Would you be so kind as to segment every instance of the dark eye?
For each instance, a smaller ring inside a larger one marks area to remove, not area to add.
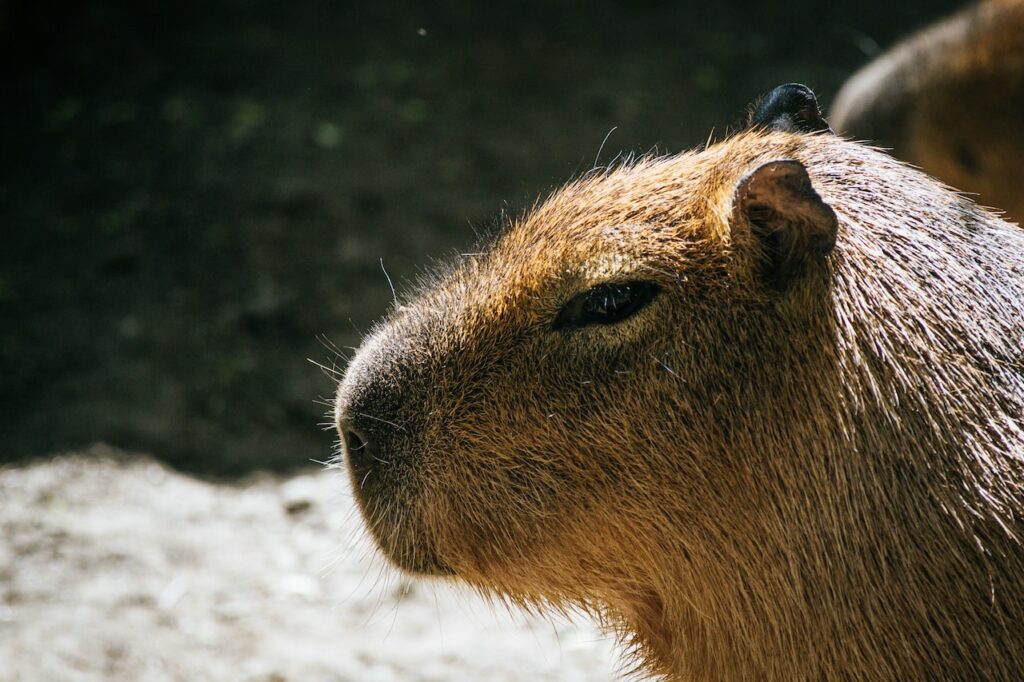
[[[574,297],[561,309],[554,322],[554,329],[561,330],[581,327],[593,324],[614,324],[631,316],[651,302],[660,289],[657,285],[649,282],[628,282],[624,283],[611,283],[599,285]]]

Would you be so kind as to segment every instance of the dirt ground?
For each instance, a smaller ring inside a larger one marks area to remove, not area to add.
[[[234,484],[213,484],[175,473],[153,459],[97,448],[0,472],[0,682],[199,680],[413,682],[560,680],[594,681],[620,679],[610,643],[582,618],[577,624],[512,615],[456,588],[441,583],[410,583],[384,567],[362,535],[342,471],[314,470],[287,478],[260,476]]]

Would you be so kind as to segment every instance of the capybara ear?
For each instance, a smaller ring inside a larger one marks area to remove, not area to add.
[[[832,132],[827,122],[823,117],[817,100],[812,90],[803,84],[789,83],[775,88],[752,106],[748,119],[748,127],[774,131],[801,133],[819,132],[823,131]]]
[[[806,264],[816,259],[823,259],[835,246],[838,227],[836,214],[814,189],[804,166],[796,160],[777,160],[763,164],[742,178],[737,186],[734,201],[734,228],[739,226],[735,221],[748,226],[763,254],[764,273],[770,286],[781,291],[803,272]]]

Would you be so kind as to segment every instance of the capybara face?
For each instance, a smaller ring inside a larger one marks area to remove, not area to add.
[[[836,216],[815,192],[801,163],[772,160],[795,147],[797,136],[781,133],[739,155],[724,149],[663,159],[648,159],[572,183],[394,311],[369,337],[350,367],[337,397],[337,416],[356,493],[374,537],[395,564],[412,572],[454,574],[516,596],[559,591],[563,580],[579,584],[590,571],[606,585],[612,564],[629,583],[630,557],[646,555],[657,541],[659,509],[701,518],[717,505],[714,491],[735,486],[744,466],[729,454],[729,414],[741,410],[738,387],[751,379],[752,343],[770,354],[770,344],[759,339],[782,292],[792,301],[824,286],[824,256],[835,242]],[[800,227],[787,233],[774,227],[782,213],[795,215]]]
[[[673,215],[630,215],[614,208],[623,198],[623,178],[596,178],[582,202],[577,189],[511,228],[479,255],[470,256],[432,287],[398,308],[387,322],[375,330],[349,370],[337,404],[358,494],[376,539],[399,566],[416,571],[511,571],[545,552],[571,550],[558,535],[603,500],[621,498],[631,481],[648,478],[652,458],[667,455],[637,447],[638,443],[665,442],[663,430],[693,416],[693,403],[667,379],[680,361],[671,344],[687,318],[696,319],[707,298],[699,290],[722,285],[712,272],[697,279],[685,270],[689,242],[709,240],[708,228],[678,211]],[[648,415],[652,404],[669,414],[653,424]],[[663,187],[662,192],[681,200],[679,187]],[[604,529],[594,526],[591,542],[598,542]]]

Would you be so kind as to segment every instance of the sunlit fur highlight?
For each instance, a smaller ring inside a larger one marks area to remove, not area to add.
[[[671,680],[818,679],[1014,679],[1024,671],[1024,422],[1024,233],[925,176],[874,150],[830,136],[755,132],[738,134],[699,152],[641,160],[568,184],[514,224],[480,255],[468,257],[377,325],[353,360],[337,396],[339,416],[373,391],[389,396],[374,416],[394,424],[373,491],[354,481],[369,528],[386,555],[402,566],[447,567],[463,582],[513,604],[539,609],[583,609],[620,635],[638,669]],[[781,293],[764,285],[763,252],[744,217],[733,212],[734,187],[750,170],[775,159],[798,159],[840,221],[837,247]],[[655,281],[663,290],[645,310],[617,325],[559,333],[550,326],[562,303],[596,283],[619,279]]]

